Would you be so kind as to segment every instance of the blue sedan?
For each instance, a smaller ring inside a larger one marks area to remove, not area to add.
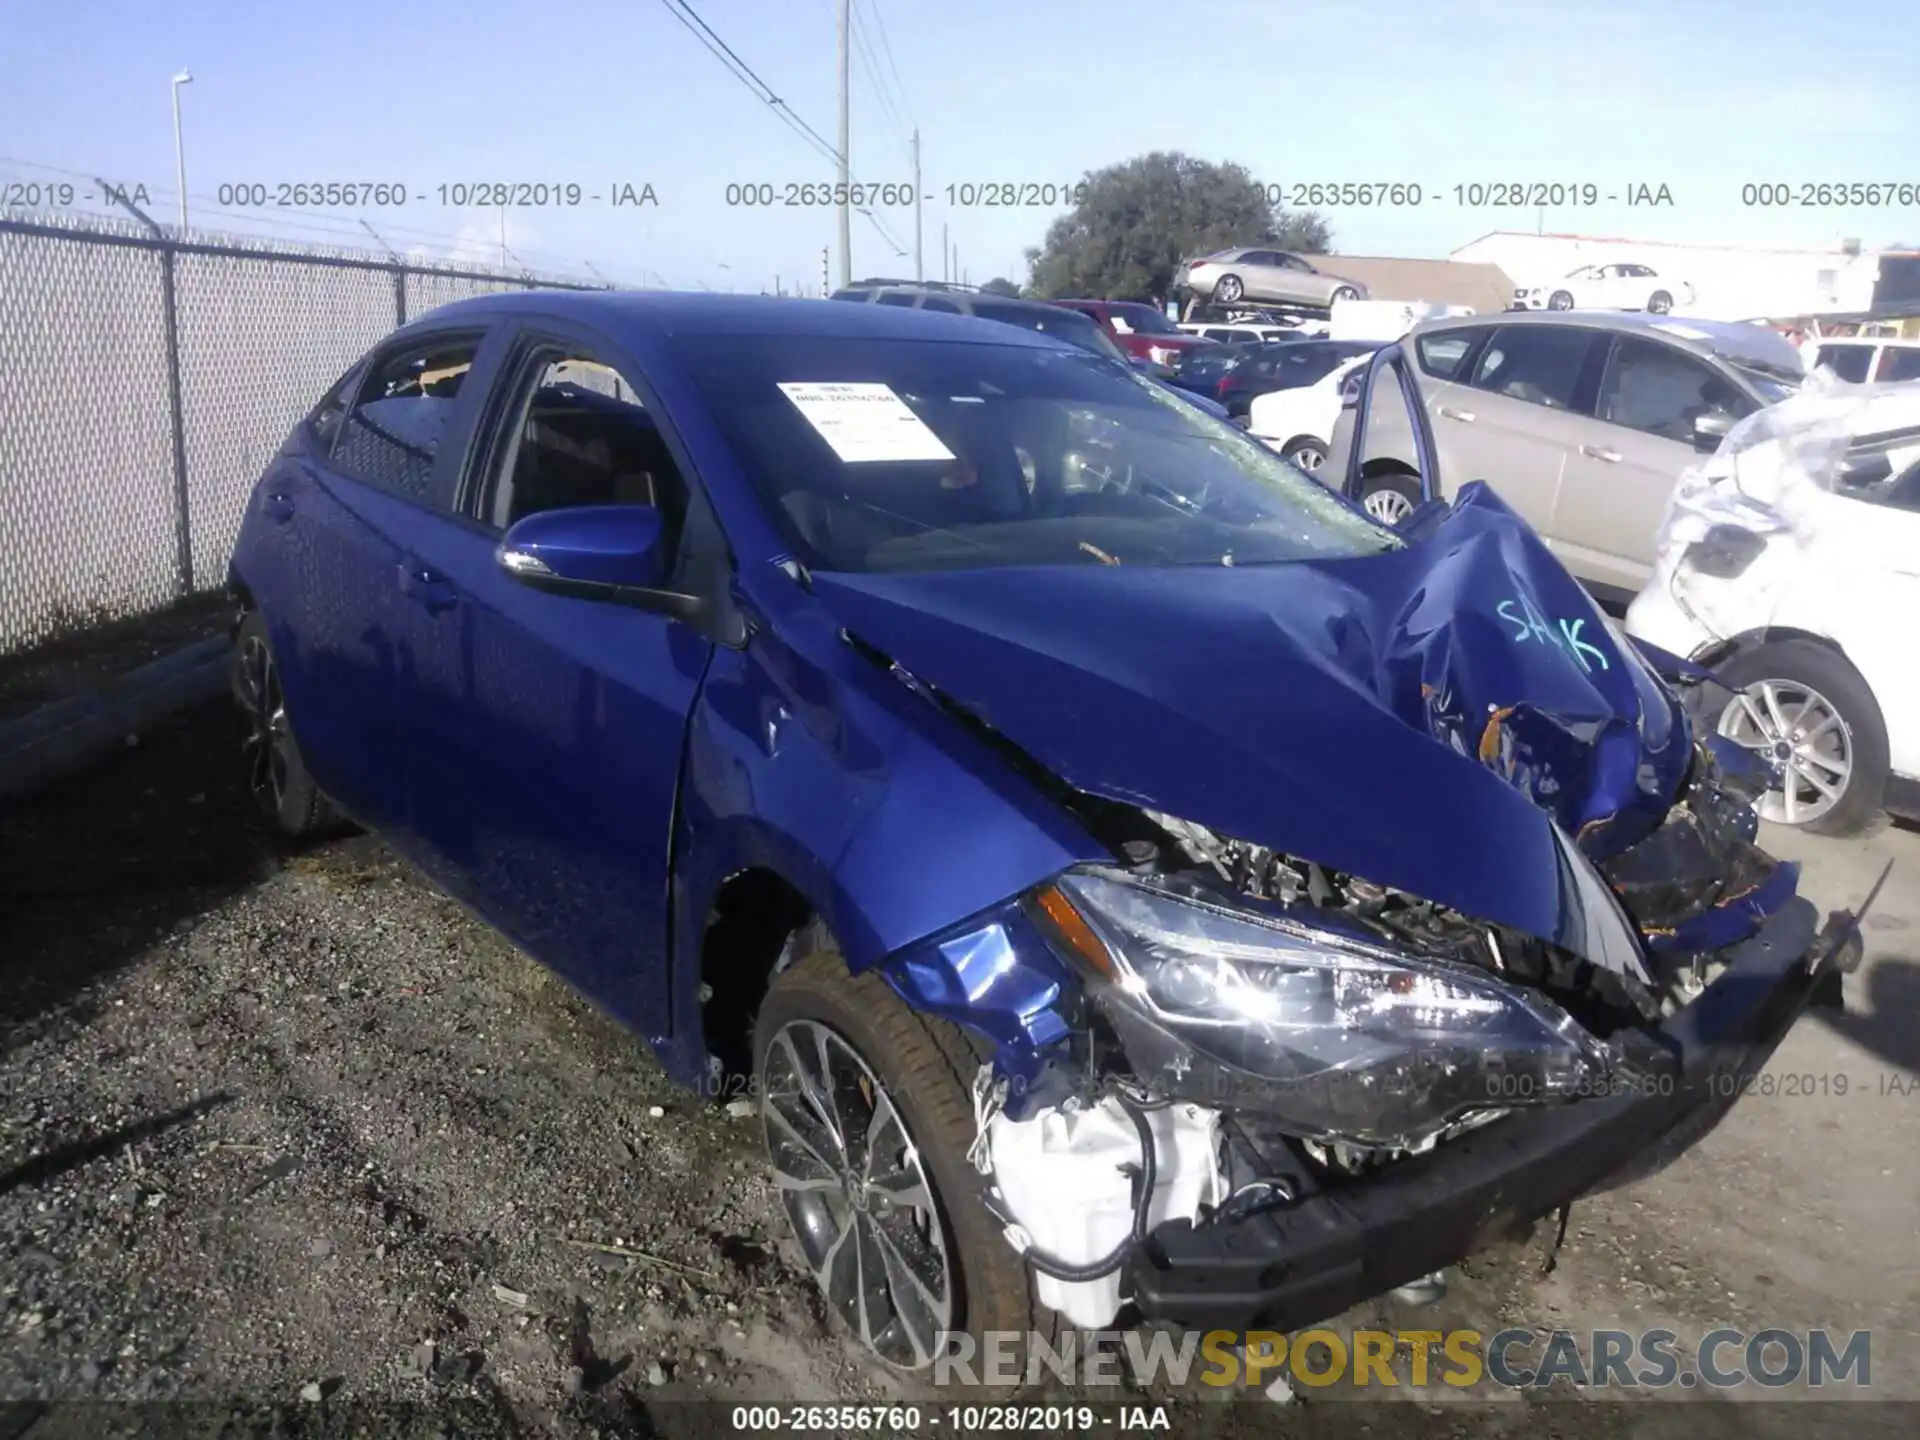
[[[1125,368],[1004,324],[883,307],[736,297],[521,293],[445,306],[382,341],[299,422],[249,498],[228,581],[239,605],[233,677],[253,794],[286,836],[313,839],[351,821],[374,829],[505,934],[633,1030],[686,1085],[758,1096],[772,1178],[827,1304],[880,1364],[913,1373],[995,1331],[1050,1332],[1049,1311],[1094,1328],[1132,1310],[1193,1327],[1294,1329],[1460,1259],[1493,1208],[1529,1217],[1558,1209],[1722,1092],[1717,1066],[1762,1060],[1820,981],[1858,955],[1817,931],[1795,871],[1754,846],[1742,752],[1694,735],[1682,705],[1532,534],[1482,485],[1388,530],[1254,441]]]

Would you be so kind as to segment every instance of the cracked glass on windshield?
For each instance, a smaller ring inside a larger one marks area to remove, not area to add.
[[[1149,380],[1094,357],[1035,347],[854,338],[689,336],[678,341],[679,353],[762,502],[805,564],[826,570],[891,571],[1058,564],[1243,565],[1372,554],[1399,547],[1402,541],[1238,429],[1208,417]]]

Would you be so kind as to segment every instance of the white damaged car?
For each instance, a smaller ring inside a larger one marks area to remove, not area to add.
[[[1773,771],[1773,788],[1758,803],[1763,819],[1840,835],[1862,829],[1881,809],[1920,817],[1920,652],[1912,625],[1920,610],[1920,384],[1845,386],[1812,384],[1801,394],[1736,424],[1714,455],[1682,475],[1661,532],[1655,575],[1628,611],[1627,628],[1637,638],[1712,668],[1725,684],[1707,721],[1720,733],[1762,754]]]

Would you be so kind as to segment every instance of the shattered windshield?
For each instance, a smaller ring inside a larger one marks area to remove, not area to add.
[[[1017,565],[1244,565],[1373,554],[1400,547],[1402,541],[1234,426],[1210,418],[1124,368],[1080,353],[1028,346],[809,336],[694,336],[677,341],[680,355],[764,506],[805,564],[827,570],[896,571]]]

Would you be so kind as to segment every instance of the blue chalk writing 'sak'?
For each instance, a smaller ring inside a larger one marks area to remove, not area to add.
[[[1588,673],[1609,668],[1608,658],[1601,650],[1579,637],[1586,619],[1561,619],[1556,630],[1524,596],[1502,601],[1496,608],[1500,617],[1515,627],[1513,638],[1516,642],[1531,641],[1554,645],[1566,652]]]

